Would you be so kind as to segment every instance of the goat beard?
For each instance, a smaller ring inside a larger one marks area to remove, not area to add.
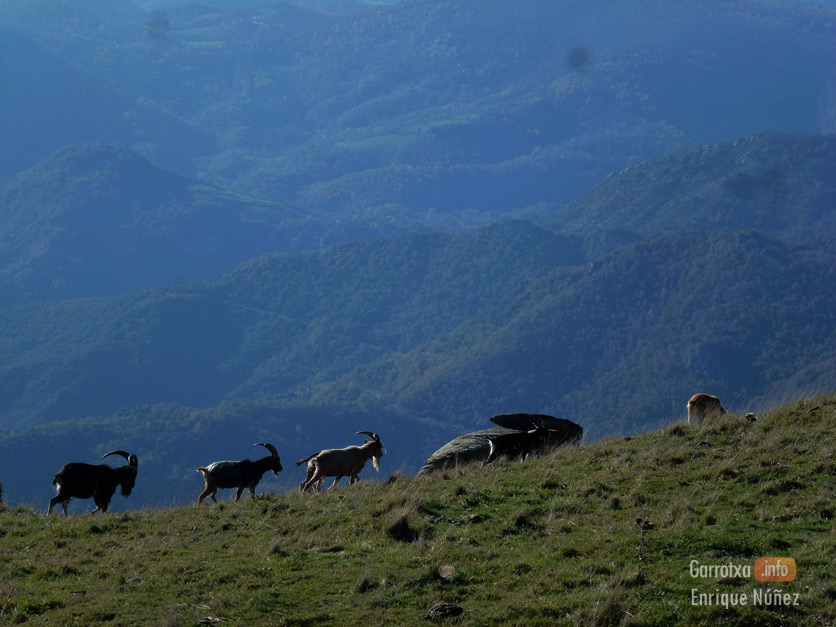
[[[372,459],[375,470],[378,471],[380,470],[380,458],[375,456]]]
[[[135,483],[132,481],[121,484],[121,497],[127,498],[131,493],[134,487]]]

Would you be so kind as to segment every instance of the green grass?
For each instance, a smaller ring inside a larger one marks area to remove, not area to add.
[[[257,500],[110,515],[45,516],[23,507],[0,513],[0,622],[66,625],[195,625],[211,615],[227,625],[426,625],[430,608],[439,601],[460,605],[463,614],[443,621],[455,625],[672,625],[830,625],[836,620],[836,584],[831,573],[835,545],[836,399],[836,395],[796,403],[761,416],[753,423],[732,415],[697,428],[678,425],[627,440],[607,440],[530,461],[460,469],[427,478],[394,477],[389,483],[363,483],[324,495],[271,494]],[[798,563],[798,579],[788,583],[763,583],[748,579],[692,579],[688,563],[753,565],[756,557],[792,556]],[[748,593],[751,603],[746,607],[691,606],[691,589],[706,593]],[[769,588],[800,595],[798,607],[752,607],[751,590]],[[637,517],[654,523],[641,542]]]

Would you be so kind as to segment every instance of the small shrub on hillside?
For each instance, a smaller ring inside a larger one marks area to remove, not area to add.
[[[408,513],[400,513],[389,519],[384,526],[386,534],[391,538],[398,541],[411,543],[417,541],[420,537],[420,532],[410,524]]]
[[[356,592],[363,594],[377,587],[377,584],[373,581],[372,581],[368,575],[363,575],[357,580],[355,587]]]
[[[510,517],[509,522],[505,529],[505,535],[515,535],[525,531],[535,530],[539,528],[531,512],[527,511],[519,511],[514,513]]]
[[[427,514],[436,516],[441,514],[444,509],[444,505],[440,501],[436,499],[429,499],[424,501],[418,506],[418,510],[422,512]]]
[[[388,484],[393,484],[403,480],[406,477],[400,471],[396,471],[391,475],[386,482]]]
[[[616,579],[605,594],[591,612],[587,621],[589,625],[599,627],[606,627],[620,625],[623,623],[626,615],[627,592],[620,579]]]
[[[515,565],[512,572],[517,576],[521,576],[530,573],[533,569],[533,567],[526,563],[521,563],[516,565]]]

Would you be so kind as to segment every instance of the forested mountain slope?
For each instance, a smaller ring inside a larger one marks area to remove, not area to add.
[[[678,229],[729,229],[754,228],[785,239],[802,240],[823,232],[836,233],[836,136],[759,134],[738,140],[677,152],[662,158],[646,162],[612,174],[567,208],[544,219],[543,224],[560,231],[586,233],[600,229],[629,232],[641,237]]]
[[[114,145],[93,144],[65,147],[40,163],[0,185],[0,300],[3,304],[118,294],[141,289],[212,278],[264,253],[320,248],[338,241],[364,239],[400,231],[407,226],[342,219],[325,213],[308,214],[289,204],[269,202],[236,194],[161,169],[134,151]]]
[[[728,408],[742,412],[798,395],[831,389],[836,358],[833,236],[827,229],[834,215],[827,166],[833,143],[830,137],[760,136],[701,151],[689,151],[616,174],[602,183],[624,200],[609,207],[599,189],[591,192],[613,221],[570,222],[577,207],[567,209],[568,235],[521,220],[453,234],[414,233],[300,253],[266,255],[213,280],[116,296],[5,306],[0,311],[0,390],[3,461],[21,465],[71,446],[77,459],[89,459],[91,449],[134,448],[146,459],[170,459],[181,444],[200,460],[157,466],[152,475],[191,485],[194,464],[229,455],[215,445],[278,439],[290,451],[344,444],[358,429],[380,429],[406,470],[414,470],[437,447],[464,430],[484,427],[489,416],[505,411],[543,411],[580,422],[590,440],[611,433],[629,434],[682,417],[686,399],[697,390],[719,394]],[[192,181],[157,169],[134,153],[105,146],[58,152],[50,166],[19,175],[3,191],[19,210],[5,217],[25,224],[27,212],[59,233],[44,252],[70,249],[56,244],[86,216],[107,225],[113,206],[122,206],[111,232],[164,233],[214,210],[231,226],[272,219],[284,207],[205,189],[196,197]],[[735,188],[743,163],[753,163],[750,176],[765,183]],[[175,199],[183,212],[161,216],[146,208]],[[630,217],[646,205],[656,208],[643,231]],[[780,181],[775,203],[756,202],[772,179]],[[125,204],[96,204],[97,194],[72,195],[75,189],[96,190]],[[67,203],[41,203],[38,198],[61,198],[55,188],[67,193]],[[88,245],[78,248],[80,264],[96,250]],[[684,229],[689,226],[722,227],[719,231]],[[135,189],[124,183],[142,172]],[[726,216],[726,221],[711,223],[709,215]],[[679,196],[698,200],[677,206]],[[707,203],[714,213],[699,214]]]
[[[316,382],[329,380],[390,352],[406,351],[445,333],[548,269],[584,261],[582,249],[576,239],[563,237],[526,223],[512,223],[457,235],[419,234],[331,248],[324,251],[262,257],[215,281],[108,298],[73,300],[0,309],[1,326],[11,331],[0,338],[0,396],[4,423],[41,422],[113,412],[122,407],[151,402],[175,402],[202,406],[214,404],[227,397],[300,394]]]
[[[109,145],[85,145],[65,148],[0,187],[0,290],[4,303],[122,293],[144,288],[213,277],[261,253],[287,246],[278,225],[298,213],[287,207],[236,196],[158,168],[133,151]]]
[[[367,289],[362,264],[377,252],[371,247],[346,247],[291,272],[296,256],[261,260],[218,282],[127,297],[3,309],[2,325],[18,330],[2,341],[4,424],[18,426],[114,412],[123,407],[151,402],[209,406],[231,397],[284,396],[277,409],[291,401],[308,403],[309,429],[335,412],[354,407],[389,423],[399,438],[416,436],[440,445],[451,430],[481,426],[493,414],[509,411],[545,411],[580,422],[591,439],[606,433],[634,433],[683,415],[685,400],[697,390],[718,393],[732,411],[754,410],[776,398],[831,386],[836,345],[836,296],[827,288],[836,273],[831,245],[790,246],[756,233],[683,233],[664,235],[623,249],[594,264],[578,268],[556,267],[549,248],[535,261],[532,233],[522,232],[530,280],[519,282],[520,269],[504,274],[505,288],[479,282],[479,273],[468,288],[437,280],[466,242],[419,241],[412,250],[437,253],[419,258],[437,260],[410,277],[411,261],[390,267],[388,281],[377,275],[378,292]],[[357,279],[340,285],[343,295],[323,301],[317,291],[333,289],[343,276]],[[146,442],[147,435],[131,434],[117,420],[113,437]],[[424,418],[444,426],[434,435],[408,420]],[[170,440],[164,418],[152,439]],[[344,274],[316,274],[326,261]],[[408,458],[408,464],[419,464],[428,447]],[[299,445],[295,434],[281,433],[291,447]],[[142,411],[132,414],[138,426],[144,423]],[[160,407],[153,411],[162,417],[170,410]],[[265,291],[249,290],[258,283]]]
[[[320,248],[346,240],[362,240],[420,228],[422,222],[394,209],[389,219],[373,219],[364,214],[349,218],[338,212],[305,213],[297,204],[268,202],[238,195],[161,169],[131,150],[109,145],[85,145],[65,148],[0,186],[0,295],[4,303],[109,295],[175,283],[211,278],[261,254]],[[614,173],[568,208],[550,211],[539,223],[554,232],[572,232],[593,257],[655,233],[679,229],[754,228],[797,241],[834,229],[836,146],[833,136],[761,134],[739,140],[682,151]]]
[[[720,395],[728,407],[742,412],[786,394],[826,390],[830,384],[836,348],[836,294],[829,287],[836,273],[832,239],[803,247],[788,246],[756,232],[732,233],[680,232],[656,237],[623,249],[583,270],[558,269],[528,284],[525,290],[447,334],[406,354],[387,357],[317,391],[313,398],[331,403],[375,398],[392,403],[411,414],[478,423],[481,416],[513,411],[544,411],[579,421],[593,438],[606,433],[634,433],[682,414],[689,395],[704,390]]]
[[[139,97],[127,87],[102,78],[94,68],[77,63],[43,47],[27,36],[6,26],[2,15],[4,8],[0,8],[0,83],[4,86],[0,104],[0,119],[5,120],[0,129],[0,179],[33,166],[64,145],[97,141],[133,146],[166,167],[177,167],[180,172],[195,173],[194,159],[215,149],[215,138],[209,133],[186,121],[149,99]]]
[[[731,406],[792,394],[794,390],[816,391],[831,373],[832,353],[829,282],[832,277],[832,240],[825,227],[833,217],[826,174],[831,138],[766,136],[681,155],[640,167],[661,177],[700,156],[689,177],[699,182],[693,196],[710,198],[717,214],[730,216],[727,226],[793,225],[791,239],[805,241],[799,246],[757,233],[674,231],[694,223],[689,212],[701,210],[701,201],[675,210],[680,184],[650,186],[643,198],[659,210],[658,230],[673,231],[630,246],[632,224],[613,211],[614,229],[601,233],[582,223],[570,237],[521,221],[455,234],[410,234],[311,252],[265,256],[209,282],[139,292],[124,296],[5,307],[0,312],[4,333],[0,345],[3,424],[24,424],[111,414],[123,408],[155,402],[210,407],[226,399],[270,396],[329,404],[359,402],[455,424],[477,424],[499,411],[549,411],[583,420],[590,433],[631,432],[681,413],[682,397],[702,387],[723,394]],[[780,170],[781,200],[768,208],[771,222],[761,222],[748,193],[731,193],[722,179],[712,197],[712,172],[731,172],[742,159],[755,159],[756,169]],[[157,193],[189,199],[190,189],[177,175],[163,174],[140,159],[141,171],[172,186],[140,186],[152,206]],[[632,169],[604,181],[603,186],[641,190]],[[49,179],[31,175],[38,185],[15,179],[18,190],[48,189]],[[136,155],[119,152],[107,181],[119,181],[117,164],[132,162]],[[648,410],[624,415],[617,409],[625,396]],[[255,216],[270,215],[275,206],[255,203]],[[56,205],[57,216],[84,204]],[[198,209],[185,203],[186,225]],[[762,147],[781,147],[770,160]],[[616,248],[602,260],[599,250]]]

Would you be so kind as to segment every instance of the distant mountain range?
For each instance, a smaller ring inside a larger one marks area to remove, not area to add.
[[[38,300],[110,294],[212,277],[258,254],[280,248],[279,222],[296,214],[290,209],[271,203],[239,197],[162,170],[131,150],[102,145],[64,148],[0,188],[0,291],[5,302]]]
[[[235,194],[161,169],[134,151],[111,145],[96,144],[66,147],[0,186],[0,297],[4,303],[111,295],[141,289],[212,278],[264,253],[319,248],[344,239],[365,239],[402,230],[407,225],[377,225],[321,213],[309,214],[292,205],[265,201]]]
[[[624,249],[591,266],[554,270],[523,284],[466,321],[409,350],[413,342],[380,333],[396,318],[417,333],[438,322],[439,312],[380,310],[384,299],[362,289],[353,298],[331,299],[332,311],[297,313],[291,306],[273,311],[230,290],[249,285],[239,279],[264,273],[270,265],[256,264],[243,276],[181,292],[3,309],[0,325],[12,331],[2,342],[3,429],[0,444],[9,484],[24,494],[44,493],[57,459],[89,459],[92,452],[127,447],[141,456],[146,474],[160,490],[146,489],[148,503],[164,504],[189,498],[194,465],[215,458],[252,455],[241,443],[273,440],[286,460],[296,460],[324,447],[351,444],[358,429],[379,430],[387,444],[386,468],[414,472],[434,449],[461,432],[487,426],[491,414],[519,410],[552,413],[580,423],[591,440],[606,434],[631,434],[684,417],[685,400],[699,389],[718,394],[732,412],[759,411],[775,398],[791,398],[831,387],[836,356],[836,296],[827,288],[836,270],[832,246],[795,248],[759,234],[684,233],[661,236]],[[41,467],[41,480],[12,470],[17,464]],[[281,302],[282,285],[266,281],[262,285]],[[298,283],[301,288],[292,297],[323,284]],[[299,479],[292,472],[282,477],[282,486]],[[441,307],[447,286],[441,286],[435,306]],[[347,272],[359,265],[347,255]],[[83,418],[114,413],[112,418]],[[295,283],[300,274],[283,277]]]
[[[0,64],[0,82],[3,86],[3,94],[0,98],[0,115],[5,122],[0,129],[0,177],[8,177],[19,171],[33,166],[54,151],[67,145],[96,141],[133,146],[164,166],[192,173],[196,170],[189,162],[215,148],[215,139],[212,135],[181,119],[157,104],[139,97],[128,89],[114,84],[39,45],[23,34],[4,26],[0,7],[0,58],[16,60]]]
[[[222,190],[156,167],[131,150],[105,145],[87,145],[63,148],[33,168],[0,185],[0,294],[4,303],[113,295],[128,291],[213,278],[260,254],[320,248],[346,240],[366,240],[424,227],[408,218],[377,221],[330,212],[305,213],[297,204],[267,202]],[[836,181],[832,175],[836,158],[835,136],[804,136],[761,134],[732,142],[703,146],[631,167],[612,175],[564,210],[547,212],[540,222],[547,229],[576,236],[574,261],[596,256],[657,233],[682,229],[756,229],[795,241],[836,230]]]
[[[697,390],[719,394],[728,408],[743,413],[791,396],[831,389],[836,355],[836,295],[828,287],[836,270],[830,176],[831,137],[765,135],[706,149],[690,150],[612,175],[600,185],[621,192],[623,203],[598,189],[540,225],[520,220],[458,233],[415,233],[334,246],[323,250],[262,256],[214,280],[112,296],[0,307],[0,399],[7,451],[44,433],[32,424],[55,425],[79,448],[88,434],[106,427],[110,443],[123,438],[145,455],[160,460],[189,420],[201,426],[192,448],[207,453],[230,428],[229,416],[241,416],[243,429],[280,429],[284,449],[294,455],[306,446],[327,445],[329,430],[303,441],[290,428],[306,433],[342,414],[373,423],[397,443],[418,437],[424,446],[399,448],[398,465],[414,470],[446,437],[484,424],[489,416],[508,411],[548,412],[580,422],[588,437],[634,433],[684,416],[684,401]],[[759,214],[747,200],[760,194],[771,200]],[[608,219],[576,220],[583,205]],[[637,207],[654,207],[653,221],[636,220]],[[756,185],[741,179],[740,163],[749,164]],[[630,188],[641,189],[643,202],[631,202]],[[704,220],[694,220],[693,212],[708,206]]]
[[[734,411],[756,410],[804,393],[832,392],[836,346],[832,284],[836,235],[836,105],[834,8],[814,4],[711,0],[608,2],[604,0],[421,0],[251,5],[242,1],[189,4],[166,0],[6,0],[0,8],[0,75],[0,251],[0,479],[8,494],[39,494],[52,477],[20,478],[18,467],[55,468],[59,456],[88,460],[114,447],[136,451],[148,476],[171,485],[193,485],[195,464],[233,455],[246,456],[253,441],[274,441],[287,460],[354,439],[359,429],[380,430],[394,467],[409,471],[446,440],[504,411],[547,412],[579,422],[589,438],[633,433],[680,418],[690,393],[716,393]]]
[[[390,217],[395,209],[421,221],[440,214],[458,220],[468,213],[529,215],[541,204],[557,207],[577,198],[609,173],[680,148],[724,141],[763,131],[826,132],[836,129],[832,66],[836,35],[826,25],[834,19],[833,8],[800,4],[698,0],[664,3],[643,0],[617,5],[599,0],[531,0],[510,4],[501,0],[409,1],[375,6],[354,2],[261,6],[244,10],[240,2],[164,9],[149,13],[106,9],[115,3],[68,0],[6,1],[0,9],[1,45],[19,62],[0,68],[5,89],[0,112],[17,124],[6,126],[0,150],[0,175],[12,176],[69,143],[117,142],[134,148],[164,168],[247,195],[281,203],[296,202],[307,212],[328,211]],[[30,106],[30,94],[42,95]]]
[[[803,240],[825,232],[836,233],[836,135],[803,137],[777,134],[760,134],[731,142],[704,146],[634,166],[610,176],[564,210],[545,219],[544,224],[561,231],[583,233],[601,229],[624,231],[643,237],[662,232],[681,229],[755,229],[791,240]]]
[[[458,235],[412,235],[336,247],[321,252],[262,257],[213,282],[105,298],[70,300],[0,309],[4,328],[16,330],[3,340],[2,390],[4,422],[39,422],[113,412],[123,407],[150,402],[174,402],[204,406],[229,398],[286,395],[348,372],[387,353],[406,351],[449,331],[547,269],[584,260],[579,242],[524,224],[492,227]],[[49,380],[31,376],[40,371]]]

